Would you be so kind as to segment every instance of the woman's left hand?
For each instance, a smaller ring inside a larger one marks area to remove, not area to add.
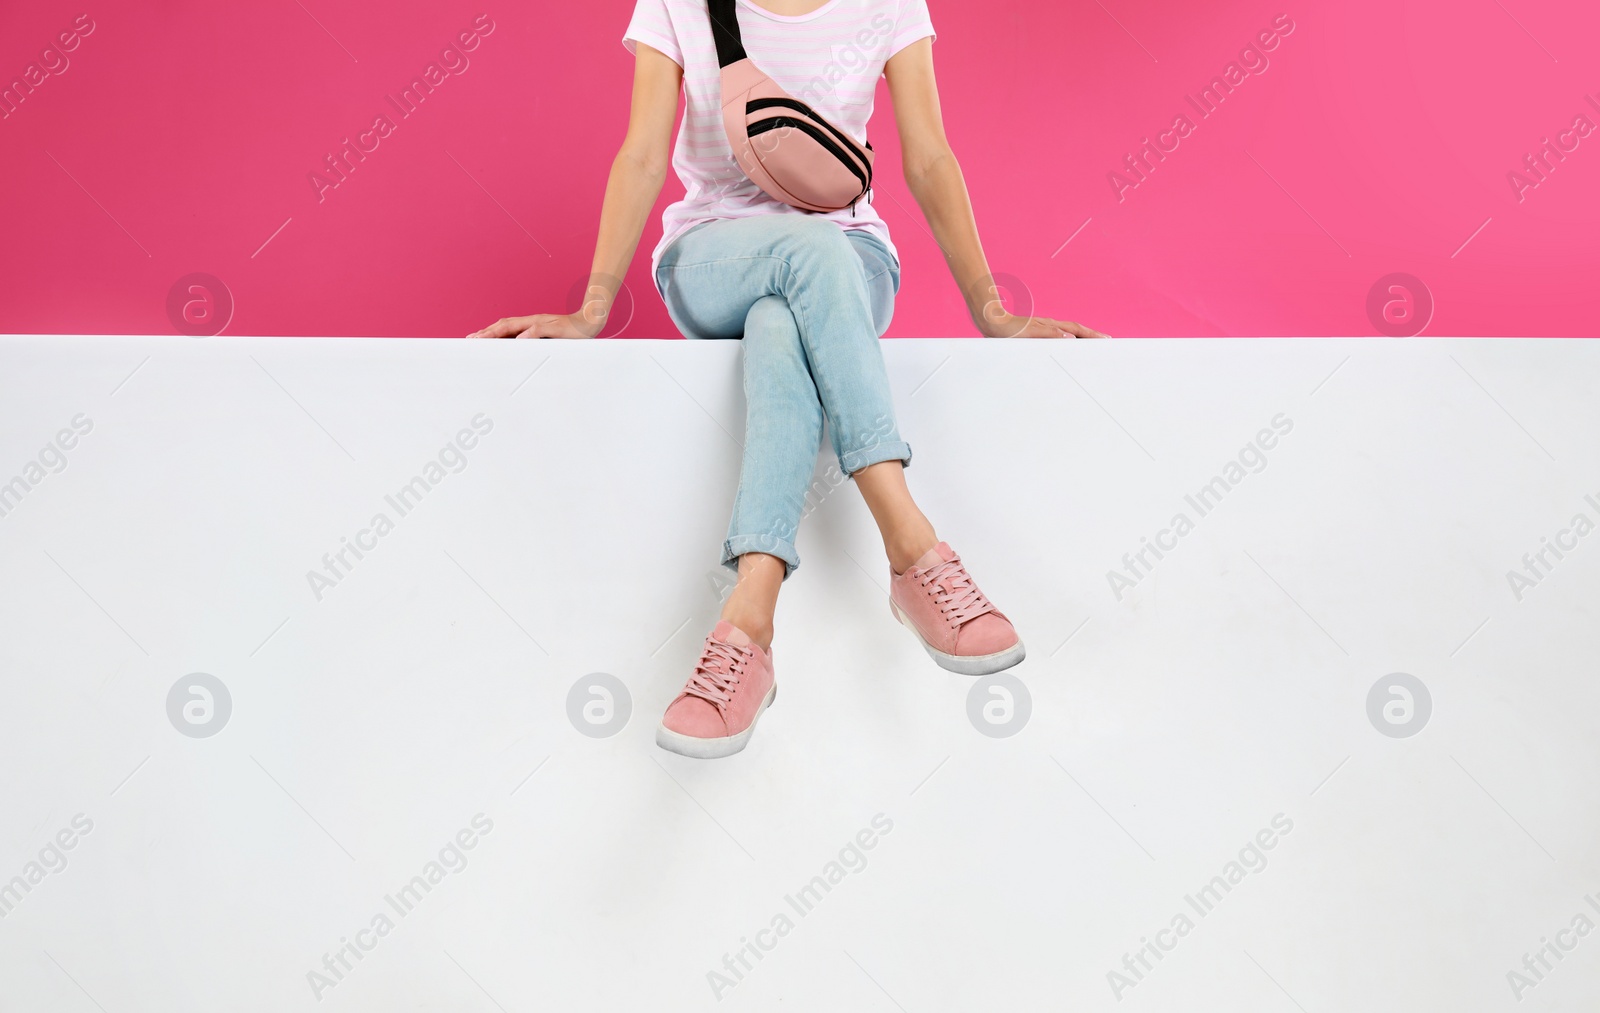
[[[1021,317],[1007,313],[993,315],[985,314],[979,325],[984,336],[994,338],[1069,338],[1102,339],[1110,336],[1079,323],[1040,317]]]

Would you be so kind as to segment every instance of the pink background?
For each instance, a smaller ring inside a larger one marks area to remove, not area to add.
[[[1376,334],[1367,296],[1378,278],[1399,271],[1421,278],[1437,307],[1425,334],[1590,336],[1600,330],[1600,132],[1590,136],[1520,201],[1506,175],[1583,113],[1599,126],[1600,10],[1576,0],[1373,0],[1183,3],[1148,0],[931,0],[948,130],[967,175],[994,271],[1016,278],[1017,301],[1124,336]],[[606,173],[625,125],[632,62],[620,44],[631,0],[522,4],[348,0],[83,6],[38,0],[0,10],[0,83],[21,76],[85,12],[96,27],[0,126],[0,332],[174,333],[168,291],[192,271],[220,277],[236,304],[225,334],[434,336],[463,334],[501,315],[572,310],[588,267]],[[876,199],[902,250],[906,275],[892,336],[962,336],[976,333],[902,180],[888,96],[882,88],[872,134],[883,171]],[[1283,12],[1298,27],[1208,120],[1186,103]],[[486,12],[497,28],[408,120],[386,102]],[[1143,183],[1119,201],[1106,175],[1184,111],[1198,127]],[[385,111],[399,127],[320,203],[306,174]],[[660,232],[658,213],[628,280],[637,304],[622,337],[677,336],[649,282],[646,254]]]

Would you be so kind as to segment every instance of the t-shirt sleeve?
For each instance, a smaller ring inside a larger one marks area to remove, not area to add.
[[[927,0],[900,0],[900,7],[891,48],[891,56],[923,38],[937,38],[927,5]]]
[[[637,55],[637,43],[643,43],[663,53],[680,66],[684,66],[684,58],[667,7],[667,0],[637,0],[634,13],[623,39],[623,43],[630,53]]]

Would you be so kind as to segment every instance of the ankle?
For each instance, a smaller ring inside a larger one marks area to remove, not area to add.
[[[938,537],[930,526],[924,530],[906,533],[885,541],[886,554],[894,573],[903,573],[919,559],[938,544]]]
[[[770,652],[774,631],[772,618],[757,611],[746,611],[730,604],[730,608],[725,606],[720,617],[749,636],[764,651]]]

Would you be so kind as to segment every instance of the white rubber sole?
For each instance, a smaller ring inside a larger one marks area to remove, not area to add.
[[[896,619],[915,636],[928,655],[943,669],[959,674],[976,677],[990,675],[1013,667],[1025,659],[1025,644],[1020,640],[1013,646],[1003,651],[981,656],[955,656],[938,650],[927,643],[915,626],[903,613],[891,598],[891,609]]]
[[[676,732],[662,725],[658,725],[656,736],[657,745],[664,749],[687,757],[705,759],[726,757],[742,751],[748,743],[761,717],[774,701],[776,694],[776,683],[774,682],[748,727],[743,731],[730,736],[715,738],[700,738]]]

